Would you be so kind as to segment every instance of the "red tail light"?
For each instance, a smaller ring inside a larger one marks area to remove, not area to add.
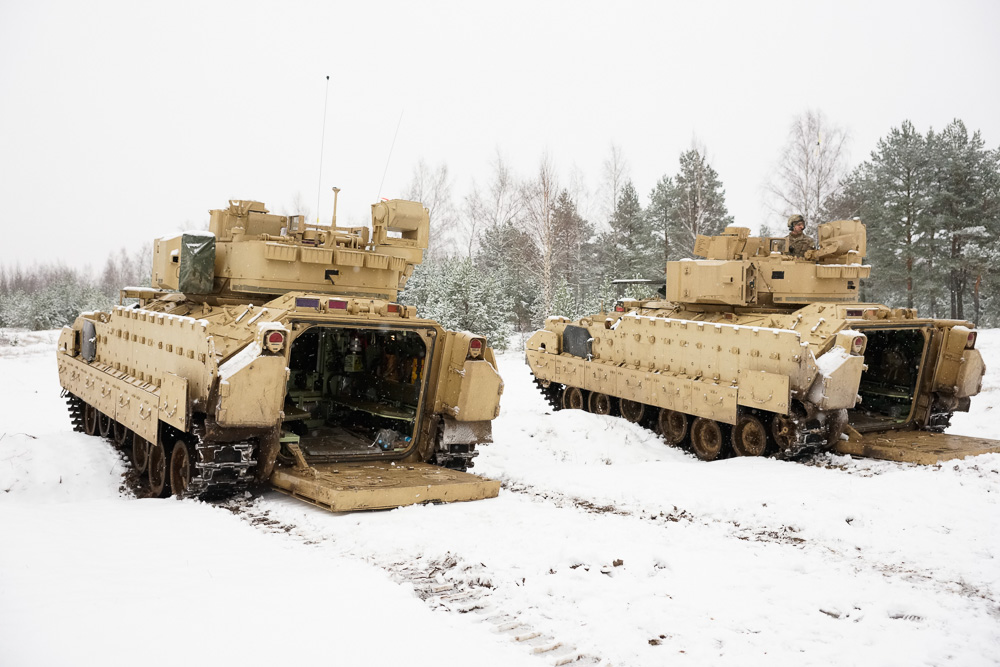
[[[275,353],[279,351],[283,348],[285,340],[285,334],[280,331],[273,331],[265,335],[265,345],[269,352]]]
[[[478,358],[482,353],[483,345],[483,341],[480,339],[471,339],[469,346],[469,357],[474,358]]]
[[[860,354],[864,346],[865,342],[865,338],[862,336],[858,336],[854,339],[852,347],[855,354]]]
[[[974,347],[977,337],[977,332],[970,332],[965,346],[966,349],[971,349]]]

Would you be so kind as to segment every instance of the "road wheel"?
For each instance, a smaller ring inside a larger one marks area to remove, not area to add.
[[[778,445],[778,449],[783,452],[791,452],[798,441],[799,433],[799,423],[801,417],[794,415],[774,415],[774,419],[771,420],[771,434]]]
[[[691,429],[691,439],[693,451],[700,460],[711,461],[716,459],[721,455],[723,444],[723,437],[720,424],[713,420],[700,417],[694,420]]]
[[[83,420],[84,432],[88,435],[94,435],[97,433],[98,423],[98,412],[94,406],[85,403],[83,411]]]
[[[684,413],[663,408],[661,408],[658,417],[658,424],[660,432],[669,444],[675,445],[680,445],[688,435],[689,417]]]
[[[148,450],[149,452],[147,473],[150,489],[150,496],[158,498],[167,496],[169,491],[168,483],[167,456],[162,442],[158,443],[150,443]]]
[[[113,420],[108,416],[101,412],[98,412],[97,418],[99,422],[97,426],[99,435],[104,438],[108,438],[111,433]]]
[[[124,425],[117,421],[114,421],[112,427],[112,438],[114,443],[119,449],[123,449],[129,442],[130,430]]]
[[[767,449],[768,444],[767,429],[761,420],[754,415],[747,414],[740,417],[733,428],[731,440],[734,452],[739,456],[763,456]]]
[[[637,423],[641,422],[645,414],[645,406],[642,402],[637,402],[625,399],[619,399],[619,405],[621,414],[628,422]]]
[[[612,412],[612,399],[606,394],[596,392],[592,392],[589,397],[588,401],[588,405],[590,412],[600,415],[610,415]]]
[[[582,410],[584,407],[584,400],[583,391],[577,387],[566,386],[563,393],[562,404],[564,409],[571,409]]]
[[[192,468],[192,457],[188,445],[182,441],[178,440],[174,446],[170,458],[169,478],[171,491],[178,497],[182,498],[186,496],[190,487]]]
[[[149,459],[149,442],[137,434],[133,434],[132,441],[132,446],[131,457],[133,467],[137,473],[141,474],[147,471]]]

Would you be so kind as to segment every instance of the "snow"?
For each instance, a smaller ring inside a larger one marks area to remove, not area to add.
[[[219,367],[219,378],[224,382],[246,367],[258,358],[262,352],[262,348],[259,341],[255,341],[244,347]]]
[[[817,367],[820,374],[825,377],[831,376],[851,355],[847,350],[841,347],[833,347],[816,360]]]
[[[483,448],[474,471],[503,481],[500,498],[485,501],[351,514],[331,514],[275,493],[218,506],[195,501],[133,499],[119,490],[128,464],[100,440],[71,432],[55,379],[55,331],[0,346],[0,528],[0,665],[176,663],[180,650],[191,664],[270,664],[309,660],[317,664],[546,665],[556,658],[512,637],[537,632],[564,644],[556,653],[602,665],[997,665],[1000,652],[1000,454],[926,467],[824,455],[807,464],[763,459],[733,459],[707,464],[666,445],[653,433],[617,419],[573,411],[551,412],[537,394],[519,352],[499,359],[506,389],[492,444]],[[1000,368],[993,367],[969,414],[955,415],[952,432],[989,437],[994,433],[1000,394]],[[460,613],[430,590],[426,582],[476,594],[483,609]],[[1000,356],[1000,330],[980,331],[977,345],[986,359]],[[520,628],[506,632],[497,619],[514,619]]]

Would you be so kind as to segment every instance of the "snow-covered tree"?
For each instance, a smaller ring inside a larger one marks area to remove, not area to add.
[[[554,203],[553,222],[557,239],[553,264],[557,292],[565,284],[573,303],[568,312],[578,312],[586,299],[586,295],[597,287],[599,276],[595,231],[593,226],[578,213],[576,202],[565,188]],[[556,296],[552,307],[556,307],[556,302],[560,297]],[[564,307],[560,312],[567,312]]]
[[[501,351],[506,350],[513,328],[510,318],[512,307],[502,287],[501,278],[496,272],[478,270],[470,258],[451,258],[421,264],[399,300],[408,305],[417,305],[420,316],[436,320],[447,329],[471,332],[475,334],[486,336],[491,346]]]
[[[938,134],[928,133],[928,141],[932,154],[932,187],[931,204],[945,255],[944,262],[948,277],[950,317],[961,319],[974,316],[966,311],[966,300],[978,300],[976,286],[981,284],[983,275],[989,278],[996,265],[990,263],[1000,242],[1000,155],[997,150],[988,150],[978,130],[970,136],[963,122],[956,119]]]
[[[510,220],[485,229],[481,237],[480,249],[475,259],[477,267],[498,277],[500,287],[512,310],[509,317],[518,332],[525,332],[538,326],[537,313],[540,308],[540,273],[538,269],[541,262],[538,249],[530,235]]]
[[[997,150],[987,150],[978,132],[970,136],[963,123],[956,120],[941,132],[919,133],[908,120],[880,140],[870,159],[854,170],[843,182],[839,193],[828,200],[828,208],[836,219],[860,216],[868,228],[868,261],[873,267],[872,277],[864,281],[862,298],[916,308],[932,317],[968,318],[981,324],[997,323],[995,308],[983,307],[1000,299],[1000,157]],[[967,312],[967,302],[971,301],[972,312]]]
[[[608,231],[600,235],[599,245],[601,260],[602,276],[616,279],[649,278],[662,274],[663,269],[658,241],[653,234],[633,184],[630,180],[623,185],[617,206]]]

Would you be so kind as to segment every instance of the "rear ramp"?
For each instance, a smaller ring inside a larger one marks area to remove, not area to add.
[[[1000,453],[1000,441],[989,439],[923,431],[892,431],[863,434],[850,430],[850,439],[839,443],[834,450],[837,454],[927,465],[989,453]]]
[[[499,494],[500,482],[479,477],[475,475],[424,463],[397,464],[377,462],[366,463],[322,464],[306,468],[278,468],[269,480],[276,490],[333,512],[386,509],[416,504],[457,502],[494,498]]]

